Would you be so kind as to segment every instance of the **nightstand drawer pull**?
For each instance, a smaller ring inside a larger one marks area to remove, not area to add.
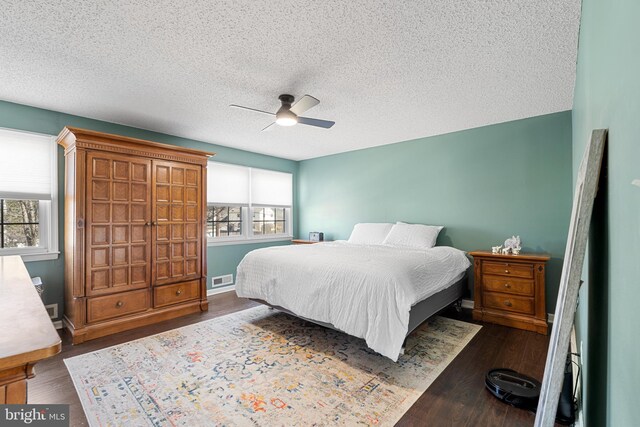
[[[506,284],[505,282],[504,287],[508,289],[511,288],[511,284],[507,283]]]
[[[506,268],[504,272],[507,274],[508,274],[511,272],[508,270]]]
[[[117,309],[118,308],[120,308],[125,304],[122,301],[118,301],[116,304]]]
[[[176,296],[178,296],[182,294],[182,289],[178,289],[176,292]]]
[[[506,300],[505,302],[504,300],[504,305],[508,307],[511,307],[512,306],[512,302],[508,300]]]

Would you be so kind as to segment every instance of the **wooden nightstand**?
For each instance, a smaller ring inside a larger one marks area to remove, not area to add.
[[[546,320],[545,295],[545,266],[550,257],[543,254],[529,254],[509,255],[492,254],[488,251],[476,251],[469,254],[474,257],[474,302],[473,319],[537,332],[546,335],[548,327]]]
[[[314,241],[299,239],[293,239],[291,240],[292,244],[308,244],[323,243],[319,241]]]

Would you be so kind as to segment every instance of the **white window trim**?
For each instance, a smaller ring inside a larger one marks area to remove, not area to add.
[[[0,256],[15,255],[20,255],[24,262],[51,260],[57,259],[59,255],[58,222],[58,172],[57,145],[55,142],[55,136],[13,129],[3,128],[7,130],[40,136],[44,136],[50,138],[51,162],[51,200],[47,206],[45,202],[41,201],[39,205],[39,222],[40,228],[41,246],[36,247],[18,248],[0,248]]]
[[[293,239],[293,206],[272,206],[274,207],[285,208],[285,223],[287,228],[285,233],[264,235],[254,235],[252,225],[252,209],[255,207],[264,207],[263,205],[257,206],[253,206],[251,202],[251,188],[249,188],[249,205],[236,205],[211,202],[207,201],[207,205],[228,206],[233,207],[238,206],[242,206],[242,236],[207,237],[207,246],[219,246],[262,243],[285,241],[289,241]],[[256,168],[247,167],[249,170],[249,182],[251,182],[251,171]]]

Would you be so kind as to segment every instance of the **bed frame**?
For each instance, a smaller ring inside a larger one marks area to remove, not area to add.
[[[452,285],[445,289],[417,303],[411,308],[407,336],[428,319],[442,310],[453,304],[456,304],[456,309],[460,308],[464,292],[467,288],[467,274],[465,273],[462,277]],[[251,300],[255,301],[291,315],[313,323],[345,333],[347,333],[329,323],[313,320],[296,314],[285,308],[271,304],[263,300],[251,298]]]

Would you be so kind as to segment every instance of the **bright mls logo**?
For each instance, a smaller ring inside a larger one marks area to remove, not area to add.
[[[27,425],[37,427],[41,426],[52,427],[69,427],[69,405],[65,404],[58,404],[56,405],[0,405],[0,426],[6,427],[21,426]]]

